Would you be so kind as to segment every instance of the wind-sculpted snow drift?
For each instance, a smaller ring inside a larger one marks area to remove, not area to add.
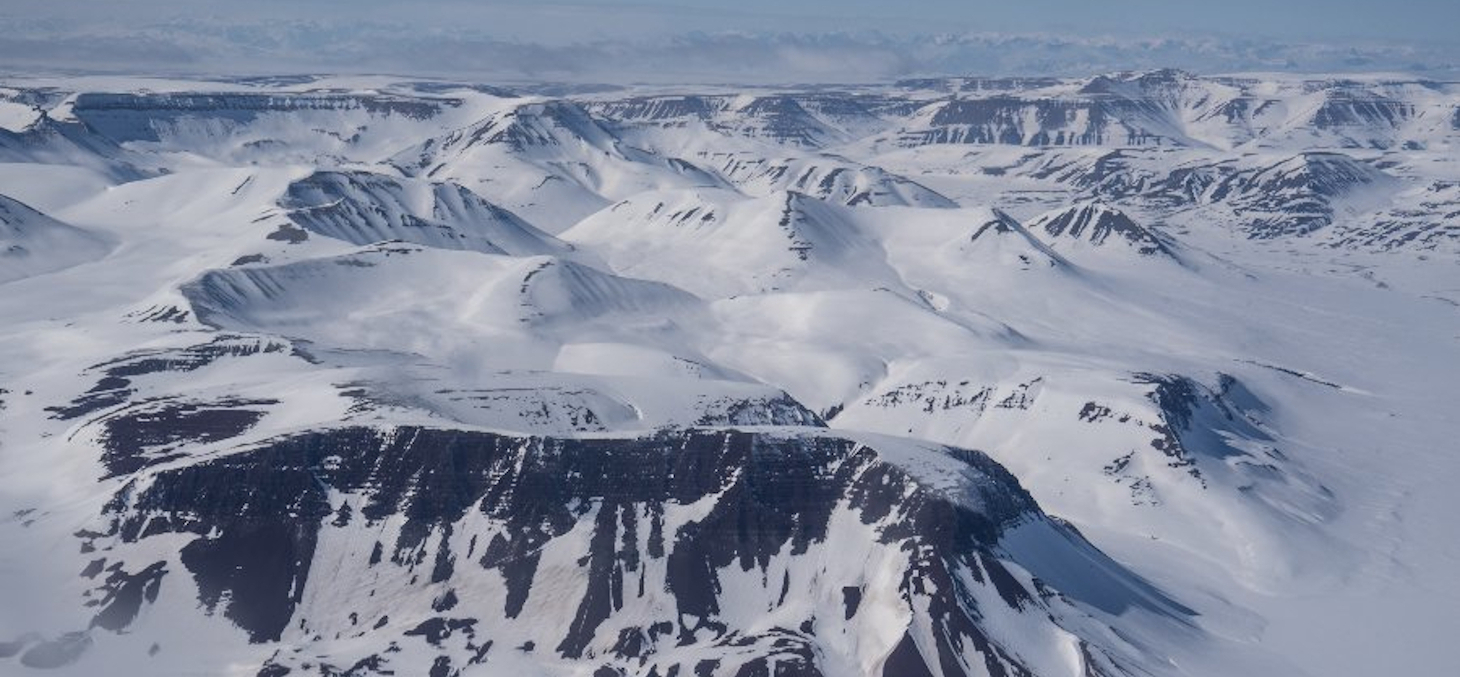
[[[1162,70],[1087,78],[934,79],[852,87],[720,88],[505,87],[378,78],[299,77],[191,82],[113,78],[16,79],[0,89],[10,127],[0,129],[0,613],[0,673],[78,675],[592,675],[596,677],[1055,677],[1442,674],[1446,644],[1409,639],[1458,629],[1455,566],[1453,406],[1460,377],[1460,164],[1460,85],[1394,77],[1194,76]]]
[[[102,239],[81,229],[59,222],[13,199],[0,195],[0,283],[62,269],[103,257],[109,248]]]

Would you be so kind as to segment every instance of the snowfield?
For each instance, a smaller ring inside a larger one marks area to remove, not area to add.
[[[1152,71],[1074,80],[941,79],[840,88],[601,88],[575,94],[374,77],[185,81],[122,77],[10,78],[0,88],[0,549],[0,673],[75,675],[373,675],[1054,677],[1448,675],[1459,666],[1446,640],[1460,630],[1460,415],[1460,84],[1383,76],[1338,78]]]

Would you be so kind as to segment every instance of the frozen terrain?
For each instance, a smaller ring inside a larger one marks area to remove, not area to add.
[[[510,88],[370,76],[186,81],[111,77],[11,78],[0,86],[0,604],[0,674],[786,677],[998,675],[1044,677],[1443,675],[1460,668],[1446,640],[1460,629],[1460,445],[1460,84],[1388,76],[1192,75],[1158,70],[1076,80],[951,78],[851,87]]]

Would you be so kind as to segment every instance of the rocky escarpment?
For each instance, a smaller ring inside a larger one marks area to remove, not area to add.
[[[1033,225],[1042,230],[1055,246],[1069,242],[1082,242],[1094,247],[1119,246],[1141,256],[1174,257],[1171,247],[1156,233],[1136,222],[1122,211],[1098,202],[1080,204],[1039,217]]]
[[[85,548],[103,552],[95,628],[148,634],[149,611],[160,595],[194,595],[206,613],[228,618],[252,643],[277,646],[258,674],[454,674],[476,664],[506,669],[526,658],[555,675],[591,667],[597,675],[944,675],[1127,674],[1130,660],[1061,625],[1071,614],[1070,603],[1028,575],[1055,559],[1096,571],[1109,564],[1071,532],[1048,521],[1014,478],[982,454],[879,437],[865,443],[805,429],[699,430],[628,439],[550,439],[407,427],[340,429],[291,436],[195,464],[138,472],[107,506],[102,528],[80,532]],[[1115,576],[1104,599],[1178,616],[1183,612],[1136,581]],[[1018,562],[1000,545],[1008,531],[1032,526],[1054,535],[1034,559]],[[1057,655],[1054,644],[1073,642],[1082,658],[1054,672],[1030,656]],[[160,560],[147,559],[163,541],[175,546]],[[1033,622],[1038,632],[1011,631]]]
[[[181,125],[206,125],[230,127],[248,123],[263,115],[307,111],[358,111],[377,116],[397,116],[417,120],[430,118],[462,104],[458,99],[414,97],[383,94],[339,94],[319,92],[285,95],[233,92],[229,93],[82,93],[77,96],[72,107],[72,114],[91,130],[112,141],[160,141],[168,131]]]

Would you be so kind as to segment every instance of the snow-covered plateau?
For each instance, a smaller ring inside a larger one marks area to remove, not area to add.
[[[838,88],[497,86],[360,76],[184,80],[106,76],[9,77],[0,87],[0,675],[665,677],[1322,677],[1460,674],[1460,444],[1460,84],[1390,76],[1198,75],[1156,70],[1085,78],[947,78]]]

